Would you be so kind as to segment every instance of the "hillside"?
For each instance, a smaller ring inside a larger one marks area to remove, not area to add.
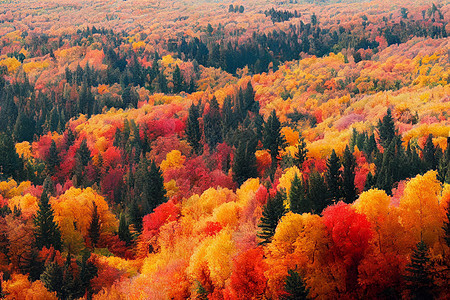
[[[450,2],[418,1],[245,1],[241,2],[205,1],[49,1],[10,0],[0,3],[0,295],[10,299],[428,299],[446,299],[450,291],[450,210]]]

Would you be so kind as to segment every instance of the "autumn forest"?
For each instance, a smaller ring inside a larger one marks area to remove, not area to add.
[[[0,299],[245,299],[448,299],[450,292],[450,37],[450,2],[421,0],[268,0],[225,1],[219,0],[43,0],[0,0]]]

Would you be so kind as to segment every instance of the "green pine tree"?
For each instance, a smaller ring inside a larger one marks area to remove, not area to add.
[[[177,94],[181,92],[184,88],[184,82],[183,77],[181,73],[181,71],[178,65],[177,64],[173,73],[173,92]]]
[[[127,221],[125,216],[126,215],[121,213],[119,218],[119,222],[118,235],[120,240],[125,242],[128,247],[131,244],[132,238],[129,228],[128,222]]]
[[[92,246],[94,249],[97,245],[100,237],[101,230],[101,226],[100,219],[98,212],[98,208],[95,202],[92,202],[93,208],[92,214],[91,217],[91,221],[88,230],[88,235]]]
[[[257,166],[255,154],[255,148],[250,140],[246,142],[241,141],[237,149],[234,157],[233,168],[233,180],[238,183],[239,187],[243,183],[250,178],[256,178],[258,175],[257,170]]]
[[[307,299],[307,298],[309,291],[306,286],[305,282],[302,277],[298,273],[298,272],[293,270],[289,270],[288,275],[285,280],[285,285],[284,287],[287,294],[282,297],[282,299],[287,300],[300,300]]]
[[[34,219],[35,229],[35,239],[37,248],[40,249],[44,247],[49,248],[53,246],[56,250],[61,250],[62,245],[61,234],[59,227],[54,220],[53,210],[50,205],[46,190],[44,190],[41,196],[41,200],[39,204],[39,208]]]
[[[219,104],[214,96],[210,103],[210,107],[208,112],[204,116],[204,133],[207,144],[208,143],[210,150],[214,150],[217,144],[221,143],[223,141],[222,134],[222,117],[221,119]]]
[[[309,207],[305,207],[309,210],[305,211],[308,212],[319,214],[328,206],[332,203],[328,194],[328,190],[325,182],[323,177],[320,173],[316,171],[312,171],[309,176],[307,195],[306,196]]]
[[[51,145],[49,149],[48,159],[47,160],[48,168],[51,174],[54,174],[56,170],[60,163],[60,160],[58,152],[54,140],[52,140]]]
[[[52,292],[56,292],[57,297],[60,299],[65,299],[64,294],[65,296],[64,289],[64,275],[63,270],[56,262],[52,262],[47,264],[44,271],[40,276],[40,280],[48,290]]]
[[[422,151],[423,157],[423,161],[426,168],[426,170],[435,170],[437,169],[438,161],[436,157],[437,155],[437,150],[433,143],[432,139],[433,137],[430,133],[427,138],[426,142]]]
[[[308,202],[308,198],[306,197],[306,193],[304,185],[302,179],[295,174],[295,176],[291,184],[291,188],[289,194],[290,206],[290,210],[294,213],[300,214],[311,211],[311,203]]]
[[[330,197],[336,201],[338,201],[342,194],[342,178],[341,163],[339,158],[336,154],[334,148],[330,157],[327,161],[327,170],[325,174],[325,178],[328,189],[328,193]]]
[[[164,179],[160,167],[156,166],[155,162],[152,159],[150,166],[148,186],[149,204],[148,202],[149,209],[148,213],[150,213],[158,206],[163,203],[167,200],[166,196],[166,191],[164,185]]]
[[[200,116],[199,109],[199,105],[196,105],[192,104],[190,108],[185,131],[187,136],[187,139],[193,150],[196,154],[201,154],[202,150],[201,137],[202,139],[202,133],[200,129],[199,121],[198,120]]]
[[[395,128],[394,120],[393,120],[390,108],[388,108],[387,113],[383,118],[382,120],[379,120],[377,127],[378,132],[380,140],[380,144],[386,149],[397,134],[397,132]]]
[[[297,149],[298,150],[294,158],[294,162],[299,169],[301,169],[303,168],[303,164],[307,157],[307,153],[308,151],[306,147],[306,144],[303,137],[301,135],[299,138]]]
[[[87,166],[91,160],[91,153],[87,145],[87,143],[86,139],[83,139],[83,140],[81,143],[76,155],[78,156],[82,166]]]
[[[5,180],[11,177],[16,179],[18,178],[20,166],[22,165],[21,160],[16,152],[14,142],[10,134],[4,132],[0,132],[0,179]]]
[[[263,142],[264,148],[268,149],[270,153],[272,160],[272,167],[271,165],[272,172],[272,176],[275,171],[277,164],[279,152],[284,146],[286,142],[284,138],[281,134],[281,124],[276,114],[275,110],[273,110],[267,121],[264,125],[263,134]]]
[[[355,174],[356,160],[348,146],[347,146],[344,152],[343,161],[343,166],[344,168],[342,176],[342,192],[344,199],[345,203],[352,203],[356,198],[356,189],[354,181],[355,179]]]
[[[264,207],[260,223],[258,226],[261,230],[257,235],[261,240],[260,245],[263,245],[271,242],[272,238],[275,233],[276,228],[280,220],[286,212],[284,205],[284,201],[286,197],[285,193],[281,191],[278,191],[274,198],[269,197],[268,201]]]
[[[409,292],[410,297],[413,299],[433,299],[433,281],[432,277],[430,273],[430,260],[428,251],[428,247],[422,239],[417,245],[411,258],[411,262],[407,266],[405,270],[406,274],[404,278],[406,283],[406,288]]]

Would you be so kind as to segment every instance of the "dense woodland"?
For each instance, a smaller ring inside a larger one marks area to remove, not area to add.
[[[450,3],[418,1],[370,1],[350,4],[333,1],[248,1],[231,3],[207,1],[16,1],[3,1],[0,12],[0,298],[15,299],[446,299],[450,293],[450,44]]]

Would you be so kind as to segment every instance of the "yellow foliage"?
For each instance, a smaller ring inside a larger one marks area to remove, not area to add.
[[[31,150],[31,146],[29,142],[27,141],[23,141],[25,142],[18,143],[15,145],[16,151],[16,153],[20,156],[18,157],[22,157],[26,159],[31,158],[32,154]]]
[[[24,48],[23,48],[18,52],[24,55],[26,57],[28,57],[28,51]]]
[[[0,60],[0,66],[6,66],[10,74],[15,72],[17,68],[21,65],[20,61],[18,61],[15,57],[9,58],[9,57],[2,60]]]
[[[30,194],[27,194],[23,196],[16,196],[9,200],[8,203],[9,208],[13,211],[15,207],[20,208],[24,217],[28,218],[34,215],[38,209],[38,199]]]
[[[53,293],[49,292],[45,287],[41,281],[36,281],[32,283],[28,280],[28,275],[18,274],[14,273],[11,279],[3,283],[3,291],[8,295],[8,299],[15,299],[38,300],[49,300],[58,299],[55,292]]]
[[[63,239],[72,247],[78,248],[80,240],[87,236],[93,209],[93,201],[96,204],[101,224],[101,232],[113,232],[117,230],[117,221],[114,215],[110,211],[107,203],[104,198],[91,188],[81,189],[72,187],[58,198],[51,198],[50,203],[54,211],[55,220],[60,226]]]
[[[164,183],[164,187],[166,191],[166,197],[170,199],[173,196],[177,193],[179,189],[176,184],[176,181],[173,179],[168,182],[166,182]]]
[[[289,195],[291,187],[291,184],[294,179],[296,174],[299,178],[302,178],[302,174],[298,168],[298,167],[294,166],[292,167],[287,169],[285,173],[283,174],[279,180],[278,190],[279,189],[284,189],[286,192],[287,197],[286,198],[285,202],[285,206],[288,210],[290,206],[289,198]]]
[[[186,158],[179,150],[172,150],[171,152],[167,153],[166,158],[166,159],[162,161],[160,167],[163,172],[169,169],[177,169],[182,168]]]
[[[240,215],[242,208],[235,202],[227,202],[216,208],[213,212],[213,219],[215,222],[219,222],[223,227],[228,226],[232,228],[234,228],[239,225],[239,221]]]
[[[249,179],[241,185],[241,186],[236,192],[236,196],[237,194],[239,204],[243,206],[246,206],[249,201],[253,199],[256,192],[259,188],[260,187],[260,183],[258,178],[252,178],[250,179]]]
[[[120,270],[124,272],[130,277],[137,275],[141,265],[141,261],[139,260],[129,260],[118,257],[112,256],[98,256],[98,260],[102,263],[103,263],[107,264],[113,268]]]
[[[190,214],[197,219],[203,216],[212,214],[215,208],[219,207],[221,204],[235,200],[235,194],[230,190],[220,187],[216,189],[210,188],[204,192],[201,196],[195,195],[192,196],[183,203],[182,213],[183,215]]]
[[[410,180],[407,184],[400,202],[400,213],[401,223],[410,234],[412,246],[422,239],[426,243],[431,246],[438,241],[439,236],[441,236],[444,217],[440,208],[438,195],[441,191],[441,186],[436,177],[437,173],[434,171],[429,171],[423,175],[418,175],[414,178]]]
[[[205,239],[192,256],[187,271],[195,280],[199,280],[203,275],[206,269],[214,286],[220,288],[225,285],[225,280],[228,279],[231,274],[232,266],[232,257],[235,247],[231,237],[231,234],[225,230],[223,230],[215,236]]]
[[[49,66],[49,62],[47,61],[33,61],[31,62],[30,62],[23,64],[23,70],[27,73],[37,69],[41,70],[46,68]]]
[[[97,89],[99,94],[102,95],[109,92],[108,86],[104,84],[100,84],[102,85],[99,85]]]
[[[137,41],[139,42],[134,42],[132,45],[132,46],[134,50],[139,49],[145,48],[146,44],[144,41]]]
[[[299,137],[299,133],[296,131],[289,127],[283,127],[281,130],[281,134],[285,136],[286,141],[289,145],[290,146],[295,146],[298,142]]]

